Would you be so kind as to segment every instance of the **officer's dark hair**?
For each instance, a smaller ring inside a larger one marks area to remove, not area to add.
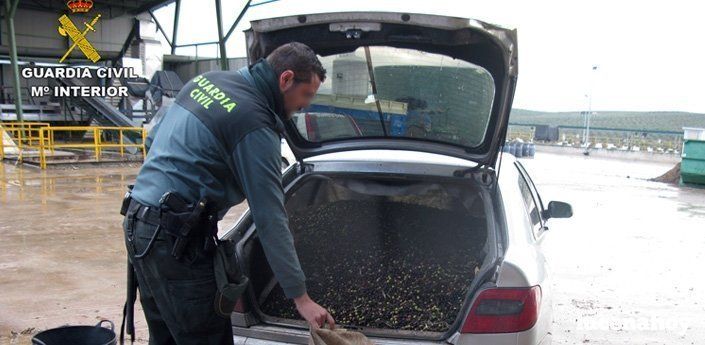
[[[285,70],[290,70],[294,72],[294,83],[303,82],[308,84],[311,80],[313,73],[317,74],[322,83],[326,77],[326,71],[323,67],[320,61],[313,50],[305,44],[297,42],[290,42],[278,47],[268,55],[266,59],[275,72],[278,79]]]

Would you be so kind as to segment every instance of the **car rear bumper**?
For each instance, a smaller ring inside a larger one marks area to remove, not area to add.
[[[276,326],[260,325],[256,325],[248,328],[233,326],[234,340],[234,344],[261,345],[296,344],[309,344],[309,333],[306,331],[295,329]],[[442,341],[426,341],[402,339],[376,338],[371,338],[372,342],[377,345],[400,345],[404,344],[423,345],[446,345],[449,343]]]
[[[549,332],[539,343],[536,336],[531,330],[526,332],[503,334],[463,335],[456,334],[459,338],[451,337],[454,341],[449,342],[443,341],[426,341],[402,339],[376,338],[369,339],[375,344],[380,345],[400,345],[404,344],[421,345],[440,345],[452,343],[462,345],[551,345],[552,341],[552,336]],[[257,325],[248,328],[238,327],[233,327],[234,339],[234,345],[271,345],[294,344],[308,344],[310,334],[306,331],[275,326],[261,325]]]

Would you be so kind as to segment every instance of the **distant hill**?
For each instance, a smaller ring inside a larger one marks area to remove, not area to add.
[[[636,130],[647,130],[682,131],[682,127],[698,127],[705,128],[705,114],[697,113],[660,111],[656,112],[607,111],[596,111],[590,122],[590,127],[601,127]],[[557,126],[583,126],[585,117],[578,112],[543,112],[514,108],[510,116],[510,124],[541,124]]]

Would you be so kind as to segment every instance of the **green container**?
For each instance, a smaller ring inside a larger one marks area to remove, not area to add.
[[[684,140],[681,168],[681,179],[683,183],[698,184],[705,185],[705,140]]]

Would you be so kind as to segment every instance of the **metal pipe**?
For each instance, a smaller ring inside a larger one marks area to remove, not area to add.
[[[46,158],[44,148],[44,137],[45,137],[44,133],[44,129],[40,128],[39,133],[40,141],[39,145],[40,159],[40,168],[42,169],[46,169]]]
[[[8,7],[8,17],[10,17],[14,18],[14,16],[16,12],[18,6],[19,0],[14,0],[12,3],[11,7]],[[9,5],[9,1],[7,4]]]
[[[6,16],[10,49],[10,57],[14,78],[15,102],[16,113],[18,121],[22,124],[23,122],[22,99],[20,85],[20,77],[19,73],[17,52],[16,37],[14,23],[14,15],[16,11],[19,0],[6,0],[6,7],[7,11]]]
[[[199,46],[197,43],[195,46],[195,69],[196,75],[200,75],[199,62],[198,48]]]
[[[2,85],[2,90],[0,90],[0,102],[5,103],[6,101],[4,89],[4,81],[5,83],[4,74],[4,66],[0,66],[0,85]],[[2,44],[2,36],[0,33],[0,47]]]
[[[244,7],[224,37],[224,41],[227,42],[227,41],[242,18],[251,5],[251,0],[248,0]]]
[[[226,51],[225,42],[223,35],[222,19],[221,0],[215,0],[216,15],[218,34],[218,39],[219,39],[218,43],[220,51],[220,60],[221,70],[229,70],[229,64],[227,59],[227,55]]]
[[[96,162],[100,160],[100,152],[99,148],[100,144],[100,132],[98,127],[94,127],[93,129],[94,143],[94,149]]]
[[[174,19],[173,28],[172,39],[171,54],[174,55],[177,47],[177,37],[179,20],[180,12],[180,8],[181,0],[176,0]]]
[[[146,153],[147,155],[146,149],[146,145],[147,133],[144,127],[141,128],[142,139],[141,146],[143,158],[143,162],[146,158]]]
[[[266,0],[268,1],[263,1],[252,5],[249,7],[253,7],[262,5],[273,2],[280,1],[278,0]]]
[[[175,46],[179,48],[182,47],[186,47],[197,46],[208,45],[217,44],[220,42],[216,41],[211,41],[213,42],[205,42],[186,44],[181,45]]]
[[[165,39],[171,48],[173,45],[171,41],[168,37],[166,33],[160,24],[160,23],[154,14],[153,11],[149,10],[148,12],[154,21],[157,26],[157,27],[162,34]]]

